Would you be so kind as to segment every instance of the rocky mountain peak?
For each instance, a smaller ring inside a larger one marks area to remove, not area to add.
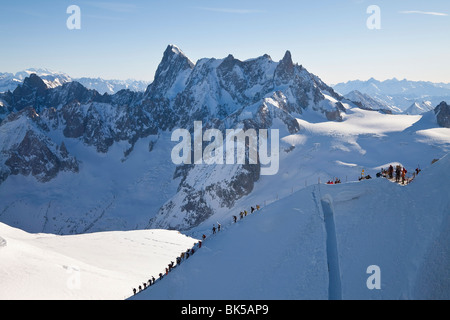
[[[180,79],[180,77],[185,78],[188,73],[194,68],[194,63],[177,47],[173,45],[169,45],[165,51],[161,62],[156,72],[153,83],[149,85],[145,94],[147,96],[151,96],[154,98],[162,98],[171,94],[171,89],[176,90],[175,85],[178,85],[186,79]]]
[[[19,111],[30,106],[35,108],[39,101],[45,93],[47,89],[47,86],[41,78],[35,74],[31,74],[29,77],[25,78],[24,82],[16,88],[12,94],[13,103],[15,104],[15,108]]]
[[[47,87],[45,83],[38,75],[33,73],[34,74],[32,74],[24,80],[22,87],[25,87],[33,89],[43,90],[47,89]]]
[[[450,107],[447,103],[443,101],[436,107],[435,112],[438,124],[442,127],[450,128]]]

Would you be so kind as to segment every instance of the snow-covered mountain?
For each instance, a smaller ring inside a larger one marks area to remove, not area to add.
[[[293,62],[289,51],[278,63],[266,55],[242,62],[231,55],[222,59],[206,58],[193,63],[177,46],[169,45],[165,51],[152,83],[142,92],[122,90],[114,94],[101,94],[73,80],[50,89],[37,74],[31,74],[14,90],[0,95],[0,223],[0,264],[0,296],[30,298],[42,290],[42,279],[52,278],[46,282],[45,298],[123,298],[134,287],[163,271],[165,266],[204,234],[209,236],[203,248],[191,259],[137,299],[353,299],[448,298],[449,188],[448,179],[450,143],[450,108],[444,101],[435,110],[420,115],[392,114],[377,100],[358,93],[343,97],[305,68]],[[174,129],[187,129],[194,137],[194,122],[202,122],[204,129],[272,129],[280,132],[279,169],[276,175],[262,175],[262,164],[208,165],[175,165],[170,155],[177,142],[171,141]],[[357,182],[362,173],[374,177],[381,169],[398,163],[407,168],[409,178],[417,167],[424,170],[412,184],[404,187],[382,179]],[[372,265],[381,267],[382,291],[367,290],[367,268]],[[66,273],[81,270],[83,292],[68,289]],[[234,225],[231,218],[257,204],[263,208]],[[221,222],[223,229],[216,237],[210,237],[212,226]],[[327,180],[341,179],[342,185],[324,185]],[[156,229],[173,229],[184,232],[189,238],[180,234]],[[101,287],[107,277],[108,286]]]
[[[409,108],[404,112],[405,114],[414,115],[420,115],[433,110],[435,108],[430,101],[423,101],[422,103],[416,102]]]
[[[107,80],[99,78],[89,78],[85,77],[81,78],[73,78],[65,73],[52,71],[47,69],[41,69],[32,68],[18,72],[14,74],[10,73],[0,73],[0,92],[14,91],[25,79],[33,74],[35,74],[41,78],[48,88],[55,88],[61,86],[66,83],[75,81],[80,83],[85,87],[92,90],[95,90],[102,94],[106,93],[113,94],[126,89],[137,92],[144,92],[149,84],[149,82],[130,79],[128,80]]]
[[[430,101],[433,106],[438,105],[441,101],[450,100],[450,84],[419,81],[400,80],[394,79],[379,81],[372,78],[366,81],[355,80],[344,83],[340,83],[333,86],[334,89],[341,94],[346,95],[355,90],[368,95],[377,100],[391,107],[397,108],[404,112],[416,102],[421,104],[425,101]]]
[[[95,223],[96,230],[120,228],[155,227],[186,229],[198,224],[213,214],[217,208],[231,208],[237,200],[251,192],[260,175],[260,167],[243,165],[227,166],[227,175],[212,167],[197,168],[164,164],[168,171],[163,175],[159,171],[162,162],[169,162],[171,143],[168,136],[174,128],[192,128],[194,121],[203,121],[205,127],[213,126],[219,129],[238,128],[279,128],[291,134],[297,133],[300,128],[294,116],[309,110],[322,119],[341,121],[349,105],[338,101],[343,99],[317,77],[292,62],[289,51],[281,62],[274,62],[268,55],[244,62],[234,59],[231,55],[224,59],[203,59],[194,64],[176,46],[168,46],[155,76],[155,80],[143,94],[124,90],[114,95],[101,95],[94,90],[89,90],[75,81],[50,90],[37,75],[31,75],[14,92],[1,95],[11,113],[2,123],[0,129],[7,144],[2,145],[1,177],[7,183],[30,174],[40,181],[60,180],[58,174],[67,179],[75,177],[84,186],[78,191],[86,197],[83,177],[89,181],[92,177],[86,167],[99,172],[98,159],[109,162],[115,173],[137,170],[128,177],[141,177],[148,170],[154,170],[149,175],[160,175],[165,185],[178,185],[178,190],[171,188],[171,193],[161,197],[159,189],[148,201],[156,207],[143,206],[137,223],[132,219],[117,218],[115,213],[109,223],[100,218],[112,207],[118,207],[116,191],[108,191],[110,185],[124,183],[108,171],[104,172],[105,197],[106,208],[89,209],[89,204],[98,200],[85,201],[87,220],[80,217],[78,210],[66,209],[68,213],[48,220],[48,201],[43,197],[33,198],[47,203],[47,210],[39,203],[31,203],[29,198],[12,197],[14,205],[3,211],[2,218],[16,226],[31,225],[27,217],[29,208],[40,213],[40,223],[35,223],[31,230],[61,233],[86,232]],[[49,150],[48,157],[37,148],[30,155],[17,152],[29,136],[44,137]],[[149,157],[149,166],[128,166],[140,157]],[[50,155],[56,159],[54,166],[45,166]],[[151,192],[155,188],[145,180],[145,187]],[[37,191],[48,188],[52,183],[37,187]],[[143,186],[135,185],[130,192],[140,193],[136,189]],[[154,157],[155,149],[165,158]],[[72,202],[72,198],[63,200],[61,195],[58,201]],[[31,159],[44,166],[38,169]],[[18,157],[29,162],[13,161]],[[198,180],[203,174],[211,178]],[[4,193],[15,188],[5,187]],[[138,144],[140,152],[133,152]],[[54,146],[61,146],[62,154]],[[64,207],[76,209],[68,204]]]
[[[195,255],[156,285],[132,298],[138,300],[325,300],[331,299],[367,300],[439,299],[446,300],[450,298],[450,208],[450,183],[446,174],[450,169],[450,156],[446,156],[431,167],[427,167],[407,188],[382,179],[336,185],[313,185],[265,207],[233,225],[231,218],[216,235],[209,236]],[[381,290],[370,290],[367,284],[373,272],[372,266],[379,268]]]
[[[72,80],[78,82],[84,86],[89,89],[98,91],[101,94],[107,93],[108,94],[113,94],[117,93],[122,90],[128,90],[136,92],[144,92],[147,88],[150,82],[138,80],[131,79],[125,80],[107,80],[99,78],[88,78],[85,77],[81,78],[76,78]]]
[[[168,46],[153,81],[144,93],[123,90],[113,95],[101,94],[76,82],[67,83],[55,88],[48,88],[38,76],[32,74],[13,92],[0,94],[5,118],[0,126],[0,196],[5,200],[0,203],[0,221],[30,232],[72,234],[101,231],[153,228],[188,230],[205,223],[211,224],[237,210],[250,197],[261,194],[254,200],[261,203],[272,199],[261,196],[280,197],[319,179],[323,181],[337,176],[351,180],[359,176],[362,169],[373,174],[378,166],[400,160],[411,168],[443,156],[449,150],[450,136],[447,128],[438,128],[436,115],[432,112],[426,116],[390,115],[353,102],[341,96],[302,66],[294,63],[289,52],[277,63],[267,55],[245,61],[237,60],[231,55],[223,59],[202,59],[194,64],[177,46]],[[278,129],[281,137],[279,173],[275,177],[261,176],[261,165],[174,165],[171,159],[171,151],[176,144],[171,139],[171,133],[178,128],[193,130],[194,121],[201,121],[204,128],[231,129]]]
[[[46,85],[49,88],[54,88],[62,85],[65,83],[73,81],[70,76],[64,73],[51,71],[52,70],[44,69],[31,68],[26,70],[18,72],[14,74],[10,73],[0,73],[0,92],[14,91],[26,78],[33,74],[38,75]]]
[[[401,113],[401,110],[395,107],[391,106],[383,101],[373,98],[367,94],[362,93],[356,90],[354,90],[345,95],[344,97],[349,100],[355,103],[362,108],[365,108],[369,110],[382,111],[388,113]]]

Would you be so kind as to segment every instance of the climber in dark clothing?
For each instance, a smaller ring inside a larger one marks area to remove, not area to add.
[[[216,228],[214,224],[212,231],[213,229],[213,234],[217,233],[216,232]]]
[[[398,165],[396,168],[396,182],[398,183],[400,182],[401,172],[401,167]]]
[[[237,221],[237,216],[233,216],[234,223],[238,222]]]

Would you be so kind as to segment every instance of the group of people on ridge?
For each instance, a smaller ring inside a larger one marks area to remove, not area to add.
[[[341,184],[341,180],[337,178],[333,181],[334,180],[329,180],[327,183],[328,185]]]
[[[202,236],[202,240],[195,244],[193,248],[188,249],[184,252],[182,252],[180,256],[176,258],[176,264],[172,261],[165,269],[165,273],[159,273],[159,280],[161,280],[167,275],[176,267],[180,265],[182,261],[186,260],[195,253],[195,248],[201,249],[202,243],[206,240],[206,236],[204,233]],[[137,288],[133,288],[134,295],[142,291],[155,284],[156,280],[153,276],[146,282],[145,282]],[[216,232],[220,232],[221,228],[221,224],[217,222],[217,228],[214,223],[212,230],[212,234],[216,234]],[[256,207],[251,207],[251,213],[253,213],[257,210],[260,210],[260,206],[256,204]],[[246,217],[248,213],[246,210],[239,213],[242,220],[245,215]],[[237,216],[233,216],[234,223],[238,222],[237,221]]]
[[[240,212],[239,216],[241,220],[248,215],[248,214],[247,210],[245,210]],[[258,210],[258,211],[260,210],[260,206],[258,205],[254,206],[256,207],[251,207],[251,213],[253,213]],[[233,216],[233,219],[234,223],[237,223],[238,218],[237,216]]]
[[[412,179],[409,179],[406,175],[408,172],[406,168],[401,166],[402,165],[397,165],[394,169],[394,165],[390,165],[388,169],[382,169],[380,173],[377,174],[378,177],[384,177],[389,179],[390,180],[394,180],[394,177],[396,183],[408,184],[421,172],[421,168],[417,168],[413,174],[413,175]]]
[[[195,248],[197,245],[197,248],[201,248],[202,245],[202,241],[199,241],[193,248],[189,249],[188,249],[184,252],[182,252],[180,256],[176,258],[176,264],[172,260],[171,262],[165,269],[165,273],[159,273],[159,280],[161,280],[172,271],[175,267],[180,265],[181,264],[183,260],[187,260],[189,257],[195,253]],[[153,276],[147,281],[149,282],[145,282],[137,288],[133,288],[133,292],[135,296],[137,293],[147,289],[149,287],[155,284],[156,280]],[[203,241],[204,241],[206,237],[204,234],[203,237]]]

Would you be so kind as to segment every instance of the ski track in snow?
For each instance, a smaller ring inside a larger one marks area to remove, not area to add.
[[[338,251],[337,238],[335,226],[333,204],[330,196],[325,196],[321,201],[322,208],[325,220],[326,238],[326,248],[328,265],[329,273],[329,300],[342,300],[342,295],[341,276],[339,264],[339,255]]]

